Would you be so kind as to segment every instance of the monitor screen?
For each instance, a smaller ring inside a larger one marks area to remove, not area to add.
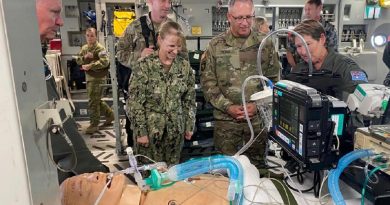
[[[292,135],[297,139],[298,138],[299,114],[299,105],[291,101],[287,98],[279,98],[280,102],[279,113],[279,117],[278,122],[279,126]]]

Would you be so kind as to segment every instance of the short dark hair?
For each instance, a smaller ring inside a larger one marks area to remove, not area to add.
[[[318,41],[320,38],[322,33],[323,34],[325,35],[325,31],[322,25],[318,21],[310,19],[305,19],[307,20],[304,20],[296,26],[293,30],[299,34],[302,35],[306,35],[310,36],[314,39]]]
[[[323,5],[323,4],[322,0],[308,0],[304,3],[307,4],[315,4],[317,7]]]

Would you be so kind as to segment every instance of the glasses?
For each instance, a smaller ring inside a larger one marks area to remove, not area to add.
[[[243,22],[245,19],[247,22],[252,21],[255,16],[254,15],[246,16],[240,16],[236,17],[232,15],[233,19],[238,22]]]

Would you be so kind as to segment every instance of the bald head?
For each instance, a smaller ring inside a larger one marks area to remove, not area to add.
[[[41,41],[47,41],[53,39],[59,29],[63,24],[63,18],[62,20],[60,13],[61,15],[62,4],[61,0],[36,0],[36,13],[37,17],[40,36]]]

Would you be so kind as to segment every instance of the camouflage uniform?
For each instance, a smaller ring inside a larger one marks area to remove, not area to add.
[[[338,50],[338,40],[337,31],[334,25],[327,21],[321,17],[320,21],[319,21],[322,25],[325,31],[326,41],[326,42],[325,46],[328,48],[333,48],[333,50],[337,52]],[[297,51],[295,44],[295,40],[294,39],[290,37],[287,46],[288,51],[292,53],[295,60],[296,64],[303,62],[304,62],[302,58],[301,59]]]
[[[234,37],[230,30],[217,36],[211,40],[202,58],[201,72],[201,83],[206,100],[210,102],[214,107],[215,128],[214,131],[214,143],[217,149],[224,154],[233,155],[247,142],[250,137],[250,133],[246,121],[238,122],[227,113],[227,110],[230,105],[242,105],[241,92],[241,86],[246,78],[253,75],[258,75],[257,66],[257,54],[260,43],[264,36],[256,32],[252,32],[246,39]],[[257,139],[245,153],[250,159],[253,164],[260,169],[264,168],[264,155],[266,143],[266,132],[262,132],[261,136]],[[271,62],[270,55],[267,54],[262,56],[262,69],[264,75],[273,79],[279,75],[279,68],[274,67]],[[248,82],[246,89],[246,101],[248,102],[249,98],[252,94],[262,90],[261,81],[257,79]],[[263,126],[257,114],[252,120],[255,136],[261,131]],[[267,50],[274,50],[274,47],[263,47],[263,53]]]
[[[90,124],[93,126],[98,126],[100,119],[100,112],[104,113],[107,118],[109,117],[112,118],[113,114],[111,109],[105,102],[101,100],[102,96],[102,90],[101,86],[105,83],[106,76],[108,73],[108,69],[109,62],[108,55],[104,47],[100,43],[96,42],[93,46],[89,46],[88,44],[83,46],[76,59],[77,64],[84,65],[92,63],[92,66],[90,70],[86,71],[86,75],[87,89],[89,100],[88,104],[89,108],[90,118]],[[93,59],[84,59],[84,55],[88,52],[91,52],[93,55]]]
[[[195,120],[195,78],[194,73],[187,60],[179,56],[174,61],[169,71],[164,70],[158,56],[157,50],[151,55],[137,62],[133,69],[133,73],[130,80],[128,106],[127,113],[131,121],[134,137],[149,136],[149,147],[143,147],[136,143],[136,152],[147,156],[157,161],[164,161],[170,164],[175,164],[179,163],[181,150],[184,142],[184,136],[186,131],[193,131]]]
[[[334,89],[336,92],[334,97],[341,99],[345,101],[350,93],[353,93],[358,84],[367,83],[368,79],[367,75],[364,70],[360,68],[358,64],[348,57],[343,55],[336,52],[331,49],[328,49],[328,54],[324,60],[321,66],[320,70],[330,71],[332,74],[340,76],[341,80]],[[301,63],[297,65],[298,71],[308,71],[308,63]]]
[[[146,46],[145,39],[142,33],[141,20],[138,18],[128,25],[123,35],[119,40],[117,47],[117,57],[119,62],[123,65],[131,69],[135,63],[141,58],[141,53]],[[150,19],[148,14],[147,16],[147,23],[150,30],[153,30],[157,33],[162,23],[160,24],[154,24]],[[183,51],[179,54],[187,59],[189,58],[185,56],[188,56],[186,48],[185,40],[184,38],[183,45]],[[149,35],[149,46],[154,45],[153,35]],[[166,21],[173,21],[169,17]]]
[[[116,53],[119,63],[126,67],[130,69],[134,66],[141,57],[141,52],[145,49],[146,45],[145,38],[142,32],[142,28],[140,18],[138,18],[128,25],[123,35],[119,40],[117,46],[117,53]],[[147,25],[152,32],[154,27],[155,34],[159,31],[159,29],[162,24],[154,24],[151,20],[149,14],[146,14]],[[128,129],[128,127],[131,127],[128,117],[126,119],[127,135],[127,139],[129,147],[133,144],[132,133],[131,129]],[[185,39],[183,39],[182,44],[183,48],[179,55],[188,59],[188,54],[186,48]],[[148,39],[149,46],[154,45],[153,35],[151,34]],[[172,21],[168,17],[166,21]],[[157,36],[156,39],[157,42]]]

